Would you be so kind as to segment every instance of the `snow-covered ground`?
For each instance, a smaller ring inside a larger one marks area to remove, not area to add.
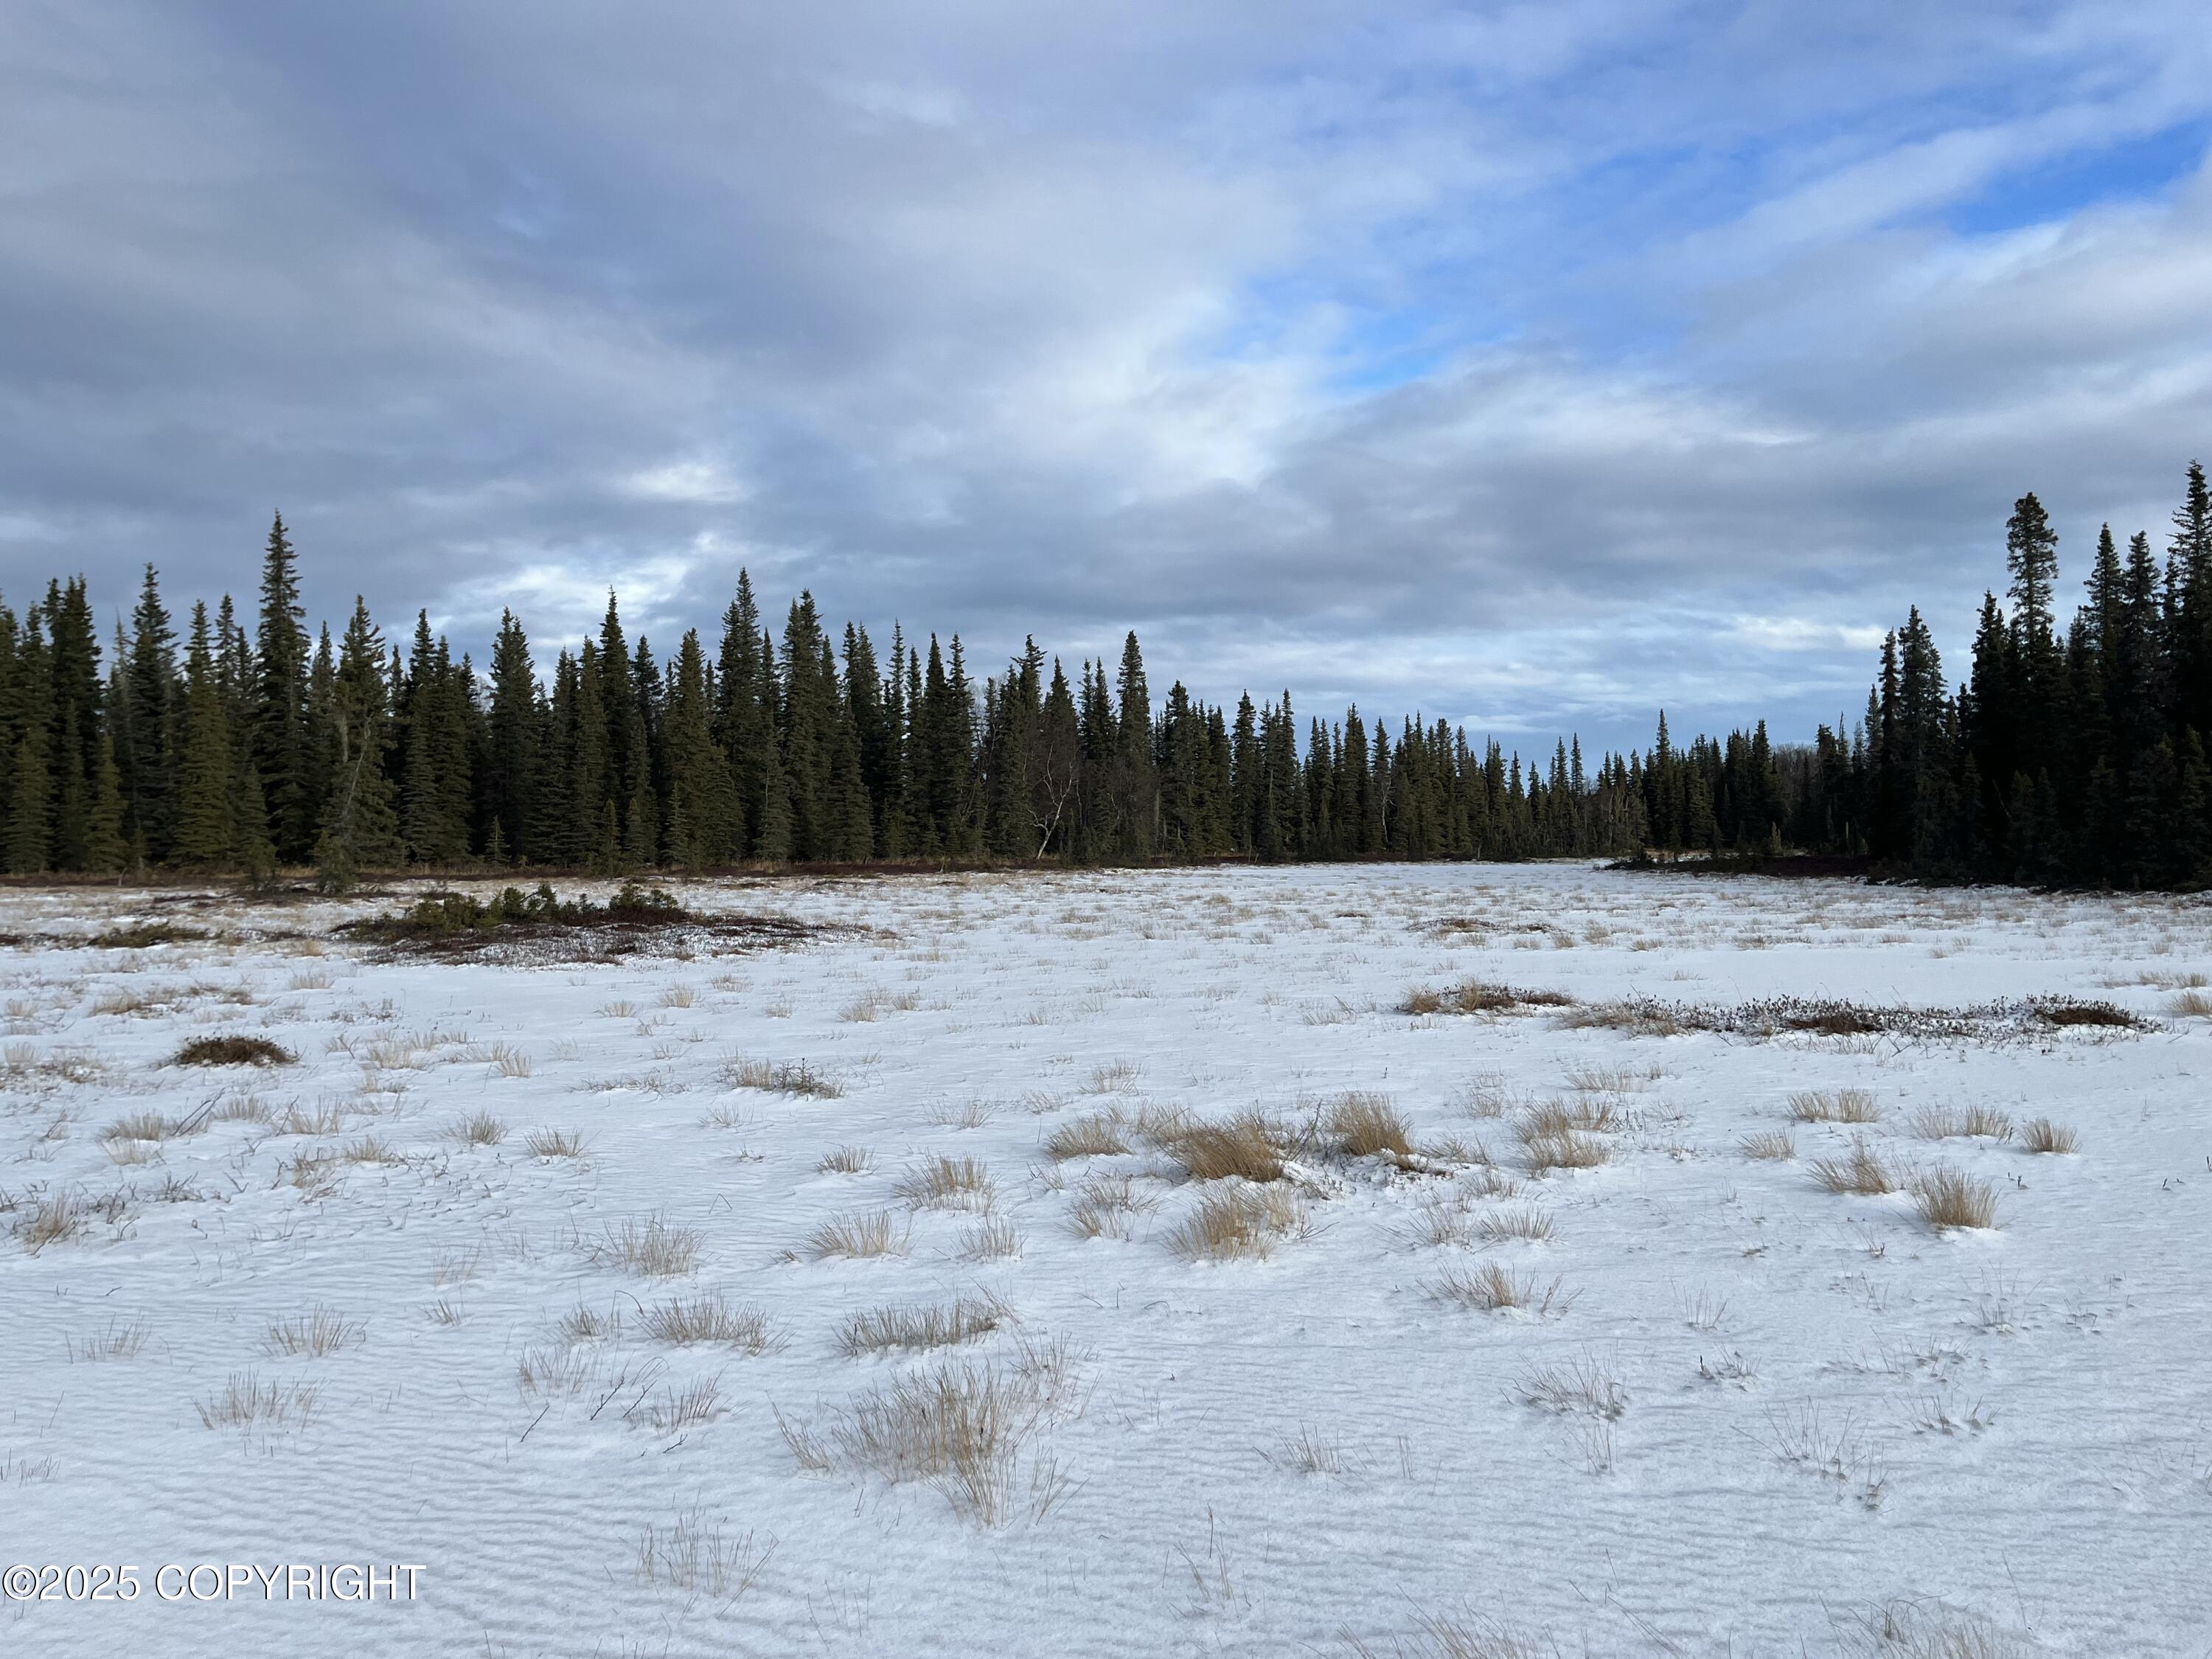
[[[27,1654],[1127,1654],[2025,1652],[2201,1655],[2212,1650],[2212,1029],[2182,1006],[2212,953],[2199,903],[1617,874],[1563,866],[1301,869],[682,884],[685,902],[859,926],[798,948],[544,967],[386,960],[328,930],[399,899],[279,906],[98,890],[0,895],[6,1045],[0,1083],[0,1565],[137,1565],[134,1602],[0,1602],[0,1651]],[[2044,994],[2110,1000],[2155,1022],[2140,1032],[1995,1022],[1970,1038],[1638,1034],[1553,1007],[1409,1016],[1407,993],[1474,979],[1600,1003],[1632,994],[1721,1008],[1783,994],[1949,1008]],[[200,1564],[420,1564],[411,1602],[160,1597],[155,1570]],[[1285,1178],[1264,1188],[1186,1176],[1177,1126],[1256,1111],[1276,1124]],[[1192,1260],[1177,1232],[1207,1199],[1272,1193],[1259,1255]],[[1936,1232],[1917,1214],[1911,1179],[1942,1165],[1996,1192],[1998,1228]],[[1330,1130],[1349,1091],[1403,1115],[1418,1155],[1348,1157]],[[171,1065],[188,1038],[235,1031],[272,1038],[299,1058],[264,1070]],[[965,1305],[961,1343],[887,1351],[863,1316]],[[1531,1174],[1522,1131],[1556,1103],[1603,1164]],[[1825,1191],[1814,1166],[1862,1146],[1903,1185],[1887,1196]],[[158,915],[211,937],[137,950],[53,944]],[[826,1230],[873,1222],[884,1255],[823,1255]],[[1976,1107],[2004,1115],[2013,1135],[1930,1137]],[[2073,1153],[2030,1152],[2032,1118],[2076,1131]],[[1748,1157],[1747,1139],[1780,1132],[1794,1156]],[[672,1303],[716,1340],[673,1342]],[[1482,1311],[1499,1278],[1529,1305]],[[31,1249],[42,1213],[76,1230]],[[1948,1627],[1987,1647],[1918,1647]]]

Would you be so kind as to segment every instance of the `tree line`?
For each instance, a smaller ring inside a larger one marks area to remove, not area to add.
[[[1796,849],[1851,854],[1931,878],[2191,884],[2208,866],[2204,730],[2212,729],[2212,516],[2196,465],[2163,569],[2137,534],[2124,562],[2105,533],[2085,604],[2061,641],[2055,630],[2056,538],[2032,494],[2007,526],[2012,612],[1985,601],[1971,679],[1951,694],[1918,611],[1887,641],[1863,723],[1821,728],[1812,744],[1773,744],[1764,725],[1677,746],[1662,714],[1652,747],[1586,762],[1577,738],[1530,763],[1440,720],[1297,720],[1290,698],[1208,706],[1176,682],[1156,705],[1133,632],[1115,664],[1085,659],[1073,679],[1035,643],[978,684],[957,636],[910,641],[895,626],[887,654],[854,623],[834,639],[807,593],[772,628],[741,570],[713,651],[693,629],[664,663],[642,635],[629,642],[613,593],[598,634],[559,647],[545,676],[513,613],[504,614],[483,670],[418,616],[405,647],[387,640],[359,599],[339,635],[306,628],[296,551],[279,515],[269,532],[252,631],[230,599],[193,605],[181,636],[150,565],[127,622],[117,618],[106,669],[83,577],[56,581],[21,617],[0,604],[0,860],[9,873],[233,871],[255,879],[309,866],[331,887],[371,870],[533,866],[608,873],[756,864],[1009,860],[1093,864],[1214,860],[1498,859],[1700,850],[1769,856]]]

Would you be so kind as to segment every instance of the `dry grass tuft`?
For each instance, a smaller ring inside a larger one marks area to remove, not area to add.
[[[2078,1150],[2078,1134],[2072,1127],[2058,1124],[2046,1118],[2039,1117],[2026,1123],[2020,1131],[2021,1145],[2031,1154],[2072,1154]]]
[[[822,1224],[810,1236],[807,1249],[816,1260],[832,1258],[864,1259],[905,1254],[909,1230],[896,1222],[889,1212],[862,1217],[839,1218]]]
[[[156,1112],[143,1111],[118,1119],[102,1131],[102,1139],[110,1141],[133,1141],[155,1143],[198,1133],[207,1127],[212,1113],[204,1110],[181,1119],[166,1117]]]
[[[993,1218],[976,1224],[963,1234],[959,1252],[962,1261],[976,1261],[1018,1259],[1023,1253],[1023,1239],[1011,1221],[1002,1218]]]
[[[314,1414],[319,1390],[312,1384],[262,1383],[252,1370],[229,1376],[224,1392],[194,1404],[203,1425],[209,1429],[302,1426]]]
[[[1586,1357],[1562,1365],[1540,1367],[1525,1373],[1516,1384],[1515,1394],[1524,1405],[1562,1415],[1582,1414],[1607,1420],[1618,1420],[1625,1413],[1627,1397],[1617,1380],[1592,1358]]]
[[[887,1307],[851,1316],[840,1327],[836,1339],[848,1358],[892,1351],[912,1352],[958,1345],[997,1330],[1014,1322],[1010,1310],[994,1297],[960,1299],[949,1306]]]
[[[169,1062],[177,1066],[288,1065],[295,1062],[297,1055],[266,1038],[240,1035],[228,1035],[198,1038],[186,1042]]]
[[[2173,998],[2167,1006],[2168,1014],[2179,1018],[2212,1018],[2212,997],[2202,990],[2185,990]]]
[[[1481,1214],[1475,1223],[1475,1234],[1486,1243],[1499,1243],[1517,1240],[1535,1243],[1549,1242],[1553,1236],[1553,1225],[1549,1213],[1534,1204],[1509,1205]]]
[[[1773,1130],[1753,1133],[1742,1138],[1738,1147],[1745,1158],[1754,1160],[1784,1161],[1794,1158],[1796,1155],[1794,1136],[1788,1130]]]
[[[17,1219],[12,1231],[28,1254],[37,1255],[49,1245],[74,1238],[88,1230],[82,1206],[70,1198],[58,1194],[46,1198]]]
[[[678,1298],[644,1311],[640,1324],[653,1340],[680,1346],[709,1345],[727,1347],[755,1357],[781,1351],[790,1340],[757,1307],[732,1307],[718,1296],[705,1296],[688,1301]]]
[[[1470,1270],[1449,1269],[1429,1287],[1430,1293],[1438,1300],[1485,1313],[1521,1310],[1538,1317],[1551,1317],[1565,1313],[1572,1304],[1573,1296],[1562,1291],[1560,1280],[1555,1278],[1548,1286],[1540,1285],[1533,1274],[1515,1274],[1493,1261]]]
[[[525,1138],[524,1146],[530,1156],[538,1158],[579,1158],[585,1152],[585,1143],[580,1134],[547,1127],[541,1127],[530,1132]]]
[[[1914,1600],[1897,1600],[1853,1618],[1854,1628],[1838,1631],[1847,1643],[1843,1651],[1872,1659],[2014,1659],[2031,1651],[2002,1633],[1984,1617],[1935,1603]]]
[[[1412,1153],[1410,1127],[1384,1095],[1354,1091],[1338,1097],[1328,1109],[1326,1121],[1330,1133],[1336,1137],[1344,1153],[1355,1158],[1382,1155],[1401,1158]]]
[[[143,1320],[126,1323],[112,1317],[106,1328],[95,1334],[83,1339],[65,1338],[65,1348],[71,1363],[133,1358],[143,1350],[151,1333]]]
[[[1571,1007],[1577,1000],[1564,992],[1551,990],[1527,990],[1479,981],[1470,981],[1443,988],[1417,988],[1408,992],[1400,1006],[1399,1012],[1414,1016],[1497,1013],[1527,1007]]]
[[[1990,1107],[1977,1104],[1965,1109],[1925,1108],[1916,1113],[1907,1122],[1908,1131],[1920,1139],[1981,1138],[2004,1140],[2011,1139],[2014,1127],[2008,1115]]]
[[[599,1359],[585,1348],[570,1346],[526,1350],[518,1361],[517,1384],[522,1397],[550,1401],[579,1396],[592,1387],[598,1376]]]
[[[995,1201],[996,1189],[981,1161],[971,1158],[951,1158],[939,1154],[927,1158],[921,1166],[902,1177],[894,1186],[894,1193],[915,1208],[988,1211]]]
[[[1047,1139],[1043,1146],[1048,1156],[1056,1160],[1121,1154],[1131,1149],[1118,1113],[1103,1112],[1088,1115],[1057,1127]]]
[[[828,1473],[842,1462],[892,1482],[921,1481],[937,1488],[961,1516],[983,1527],[1000,1526],[1024,1511],[1039,1519],[1064,1495],[1068,1484],[1049,1459],[1033,1460],[1026,1484],[1019,1479],[1023,1448],[1046,1425],[1073,1384],[1071,1359],[1064,1348],[1027,1352],[1007,1370],[970,1364],[948,1364],[896,1380],[859,1398],[841,1412],[825,1434],[780,1420],[787,1443],[804,1468]]]
[[[471,1146],[490,1146],[501,1144],[506,1137],[507,1128],[501,1121],[483,1111],[480,1111],[458,1121],[449,1129],[449,1138],[463,1145]]]
[[[674,1434],[711,1422],[724,1415],[726,1410],[721,1401],[718,1377],[702,1378],[681,1389],[664,1386],[643,1408],[642,1419],[659,1433]]]
[[[823,1158],[817,1164],[817,1170],[823,1174],[859,1175],[868,1173],[872,1167],[872,1154],[868,1149],[849,1145],[837,1147]]]
[[[1284,1237],[1300,1233],[1307,1224],[1304,1209],[1294,1194],[1279,1188],[1239,1187],[1205,1194],[1188,1217],[1170,1233],[1168,1242],[1173,1251],[1190,1261],[1266,1257]]]
[[[1946,1164],[1914,1176],[1911,1189],[1918,1214],[1931,1229],[1940,1232],[1957,1229],[1989,1230],[1996,1227],[1996,1191],[1990,1182],[1972,1176]]]
[[[1136,1060],[1118,1059],[1097,1066],[1079,1092],[1094,1095],[1128,1091],[1134,1088],[1141,1072],[1141,1066]]]
[[[1808,1091],[1791,1095],[1787,1105],[1793,1118],[1799,1122],[1835,1122],[1863,1124],[1878,1121],[1881,1116],[1881,1109],[1869,1092],[1857,1089],[1844,1089],[1830,1092]]]
[[[1821,1188],[1831,1193],[1875,1196],[1897,1191],[1897,1178],[1882,1159],[1863,1141],[1856,1143],[1848,1159],[1815,1158],[1811,1166],[1813,1179]]]
[[[1079,1190],[1069,1213],[1069,1226],[1078,1237],[1091,1238],[1104,1236],[1127,1240],[1131,1235],[1131,1218],[1135,1213],[1157,1207],[1152,1200],[1138,1192],[1131,1177],[1103,1176],[1089,1179]]]
[[[1609,1160],[1610,1150],[1605,1142],[1571,1129],[1550,1130],[1523,1124],[1519,1130],[1527,1171],[1539,1177],[1556,1169],[1585,1169],[1601,1166]]]
[[[695,1270],[702,1238],[696,1230],[670,1225],[657,1213],[641,1221],[634,1218],[605,1226],[601,1239],[590,1248],[591,1259],[603,1265],[613,1265],[642,1276],[661,1278],[684,1276]]]
[[[1259,1184],[1281,1179],[1284,1171],[1279,1147],[1268,1124],[1255,1112],[1248,1112],[1217,1123],[1192,1122],[1166,1143],[1166,1150],[1191,1180],[1202,1182],[1236,1177]]]
[[[1394,1659],[1558,1659],[1560,1650],[1554,1643],[1522,1637],[1492,1621],[1474,1624],[1433,1614],[1424,1614],[1417,1622],[1414,1642],[1392,1641]],[[1377,1651],[1346,1630],[1340,1636],[1358,1659],[1380,1659]]]
[[[744,1089],[820,1098],[836,1098],[843,1095],[843,1087],[833,1079],[812,1069],[808,1062],[776,1063],[732,1057],[723,1063],[719,1074],[723,1087],[732,1090]]]
[[[751,1531],[734,1539],[726,1537],[719,1524],[708,1523],[696,1508],[678,1516],[672,1525],[664,1528],[647,1524],[640,1539],[634,1577],[638,1583],[686,1596],[708,1596],[726,1607],[739,1600],[753,1585],[778,1546],[772,1535],[763,1548],[756,1547]]]
[[[322,1358],[366,1342],[365,1325],[358,1321],[349,1320],[328,1307],[318,1306],[307,1315],[270,1322],[264,1334],[263,1346],[269,1354]]]

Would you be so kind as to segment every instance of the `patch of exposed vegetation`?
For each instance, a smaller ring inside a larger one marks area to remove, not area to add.
[[[1443,988],[1417,988],[1407,994],[1399,1011],[1410,1015],[1501,1013],[1531,1008],[1573,1006],[1576,1000],[1566,993],[1554,990],[1528,990],[1480,981],[1469,981]]]
[[[1910,1041],[2027,1041],[2057,1030],[2085,1029],[2132,1034],[2155,1029],[2154,1024],[2109,1002],[2051,997],[2007,1000],[1960,1008],[1861,1004],[1838,1000],[1779,997],[1732,1006],[1697,1005],[1636,997],[1576,1006],[1563,1013],[1560,1023],[1571,1027],[1613,1029],[1640,1036],[1715,1033],[1761,1039],[1798,1034],[1817,1036],[1882,1036]]]
[[[93,947],[103,949],[141,949],[157,945],[203,940],[209,937],[204,932],[166,921],[154,921],[123,925],[100,933],[89,940]]]
[[[269,1039],[240,1034],[228,1034],[197,1038],[185,1043],[170,1062],[178,1066],[289,1065],[296,1061],[295,1054]]]
[[[848,929],[773,915],[693,912],[665,890],[629,881],[603,903],[581,896],[563,899],[545,882],[529,893],[510,885],[488,901],[467,892],[447,891],[427,894],[401,913],[343,924],[337,931],[384,947],[389,953],[462,958],[487,955],[534,961],[605,961],[635,954],[677,933],[720,952],[793,945]]]

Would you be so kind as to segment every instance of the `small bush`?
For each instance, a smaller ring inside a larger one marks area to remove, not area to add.
[[[1938,1232],[1958,1229],[1989,1229],[1996,1227],[1996,1193],[1990,1183],[1948,1166],[1938,1166],[1915,1177],[1911,1187],[1915,1205],[1923,1222]]]
[[[2060,1125],[2046,1118],[2038,1117],[2023,1125],[2020,1133],[2021,1143],[2026,1151],[2037,1154],[2071,1154],[2078,1150],[2078,1135],[2072,1127]]]
[[[266,1038],[235,1034],[198,1038],[186,1042],[172,1059],[172,1065],[197,1066],[250,1065],[261,1066],[294,1064],[297,1055]]]

